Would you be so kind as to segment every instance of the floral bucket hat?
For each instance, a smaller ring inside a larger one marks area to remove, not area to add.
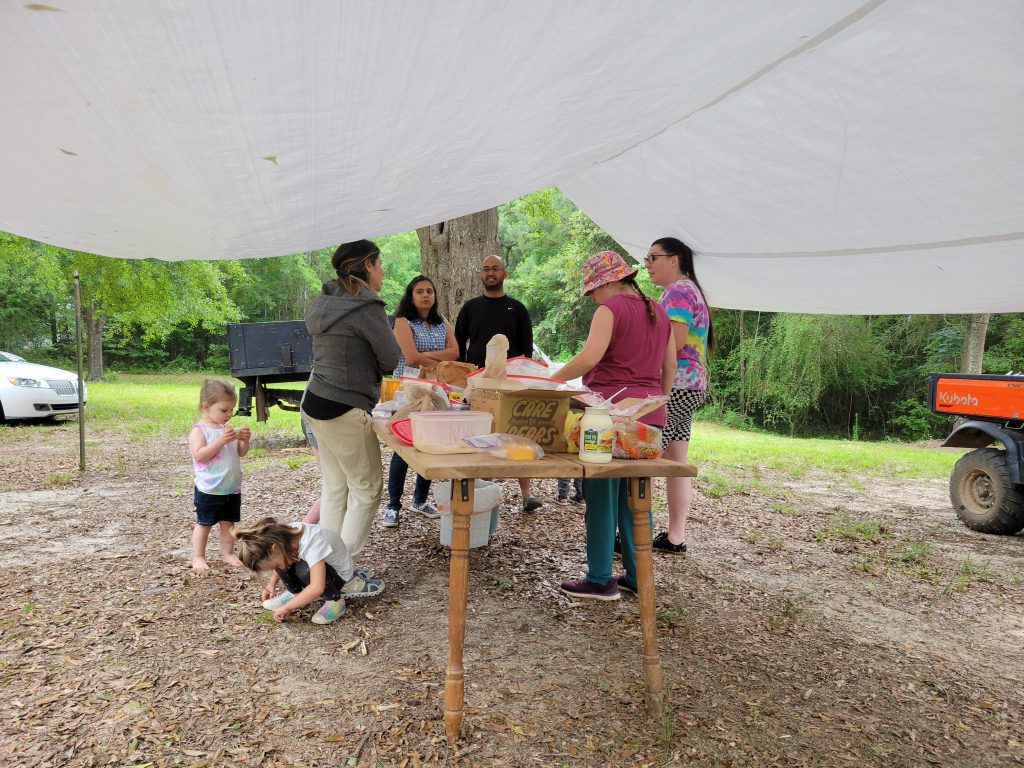
[[[582,273],[583,277],[582,281],[581,294],[585,296],[595,289],[608,283],[621,280],[637,274],[639,268],[630,266],[619,254],[613,251],[602,251],[588,258],[583,267]]]

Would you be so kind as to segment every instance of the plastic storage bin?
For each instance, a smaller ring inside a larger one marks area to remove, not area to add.
[[[502,499],[501,485],[481,480],[474,480],[474,508],[471,515],[469,548],[476,548],[489,545],[490,536],[497,530]],[[440,544],[451,547],[453,520],[450,504],[450,495],[453,482],[456,486],[461,481],[435,483],[433,491],[435,500],[441,514],[440,535]]]
[[[425,411],[410,413],[413,446],[418,450],[430,453],[467,453],[475,451],[461,440],[465,437],[490,434],[493,417],[489,412],[469,411]]]

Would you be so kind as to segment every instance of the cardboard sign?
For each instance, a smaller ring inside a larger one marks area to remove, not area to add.
[[[565,422],[569,407],[569,398],[580,393],[572,391],[557,391],[533,389],[521,389],[513,392],[474,387],[469,394],[470,409],[490,412],[494,417],[493,432],[524,436],[536,442],[547,452],[566,452],[567,446],[564,431]]]

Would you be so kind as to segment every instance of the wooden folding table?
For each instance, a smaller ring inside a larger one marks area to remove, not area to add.
[[[473,483],[474,479],[543,478],[628,479],[630,508],[633,514],[638,591],[643,642],[643,668],[647,703],[652,712],[660,714],[662,707],[662,681],[656,634],[656,608],[649,518],[653,477],[696,476],[696,469],[692,466],[664,459],[642,460],[614,460],[606,465],[581,462],[575,454],[546,454],[541,460],[515,461],[495,458],[483,453],[437,455],[421,452],[398,441],[382,420],[374,420],[374,429],[383,441],[404,459],[415,472],[429,480],[452,481],[452,532],[449,587],[448,634],[448,659],[445,683],[444,718],[446,733],[452,741],[458,737],[463,719],[464,697],[463,654],[468,593],[469,532],[473,505]]]

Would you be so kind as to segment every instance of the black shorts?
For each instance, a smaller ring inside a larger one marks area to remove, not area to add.
[[[663,444],[666,448],[670,442],[683,441],[689,441],[691,433],[692,416],[705,402],[706,390],[685,390],[673,388],[667,407],[667,423],[663,433]]]
[[[194,500],[197,524],[207,526],[212,526],[219,522],[240,522],[240,510],[241,494],[214,495],[204,493],[195,487],[194,492]]]

